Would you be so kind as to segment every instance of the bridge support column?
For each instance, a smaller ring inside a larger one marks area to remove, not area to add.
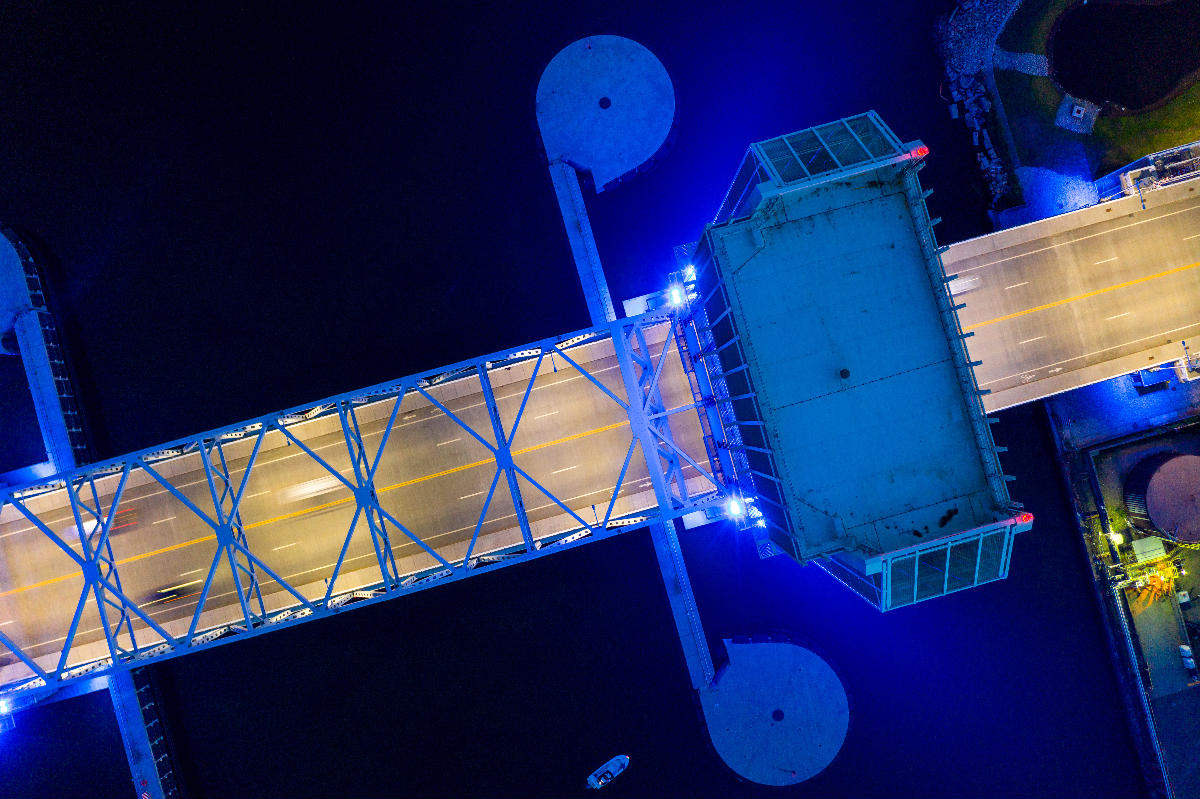
[[[575,261],[593,325],[601,325],[616,320],[615,312],[592,231],[575,169],[561,160],[554,160],[548,165],[573,256]]]
[[[715,675],[715,670],[697,607],[673,522],[657,521],[650,526],[650,532],[687,666],[693,689],[703,692],[711,688]]]
[[[82,450],[82,433],[72,399],[63,397],[71,392],[62,353],[55,331],[46,329],[50,319],[37,277],[36,267],[22,259],[22,252],[29,257],[22,245],[21,250],[4,235],[0,233],[0,333],[11,330],[14,334],[24,366],[51,473],[70,471],[77,465],[76,455]]]
[[[166,744],[164,724],[158,712],[157,701],[151,694],[149,682],[143,675],[122,669],[110,673],[107,678],[110,693],[138,799],[165,799],[179,795],[171,768],[169,752]]]

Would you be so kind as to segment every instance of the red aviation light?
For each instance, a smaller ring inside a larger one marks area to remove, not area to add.
[[[922,158],[928,155],[930,151],[929,147],[924,145],[920,145],[911,151],[911,155],[916,158]]]
[[[1017,516],[1017,524],[1031,524],[1034,520],[1034,514],[1027,512],[1023,512]]]

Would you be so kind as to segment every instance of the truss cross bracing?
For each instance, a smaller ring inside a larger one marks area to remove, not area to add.
[[[7,491],[0,503],[0,690],[42,693],[105,669],[125,669],[344,609],[352,604],[378,601],[649,524],[661,525],[731,497],[730,465],[714,468],[708,452],[722,433],[705,414],[715,380],[679,351],[678,315],[657,311],[343,395],[62,474],[44,483]]]

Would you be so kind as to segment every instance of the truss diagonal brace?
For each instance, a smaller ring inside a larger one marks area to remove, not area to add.
[[[357,417],[350,401],[341,401],[337,409],[355,477],[355,494],[359,509],[365,516],[383,583],[389,590],[399,585],[399,574],[392,545],[387,532],[374,483],[374,474],[379,458],[370,459]],[[391,432],[391,424],[400,405],[400,398],[398,398],[389,420],[389,425],[380,444],[379,453],[383,451]]]
[[[246,623],[250,627],[265,620],[266,610],[253,560],[239,555],[239,550],[247,553],[249,549],[240,510],[240,501],[266,431],[261,431],[239,485],[235,487],[220,439],[202,443],[200,453],[219,525],[214,528],[220,548],[225,553]],[[214,449],[218,456],[215,462],[211,455]]]
[[[509,437],[505,433],[492,387],[485,366],[480,364],[477,369],[482,391],[489,413],[497,443],[495,454],[497,465],[505,474],[509,487],[515,511],[527,552],[532,552],[535,548],[513,461]],[[536,371],[530,379],[536,379]]]

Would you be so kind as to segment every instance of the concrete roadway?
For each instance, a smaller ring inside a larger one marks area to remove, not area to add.
[[[497,469],[489,450],[419,394],[409,393],[401,405],[375,479],[382,506],[449,562],[463,558]],[[516,463],[585,520],[602,519],[632,436],[622,409],[562,358],[545,358],[512,445]],[[298,447],[273,432],[266,437],[245,490],[241,511],[251,551],[309,599],[323,595],[356,508],[350,491]],[[125,491],[111,538],[124,592],[172,635],[184,634],[217,546],[211,529],[146,473],[135,473]],[[74,563],[9,505],[0,514],[0,630],[49,668],[57,663],[84,580]],[[499,479],[473,554],[480,554],[522,542],[505,478]],[[488,441],[495,442],[477,378],[439,386],[430,392]],[[336,415],[289,428],[303,442],[345,475],[352,465]],[[381,580],[365,519],[357,523],[336,588],[338,593]],[[578,523],[523,478],[519,486],[535,538],[577,527]],[[211,513],[213,502],[198,454],[155,467],[192,502]],[[492,371],[492,382],[506,430],[510,430],[532,369],[533,361]],[[222,559],[198,630],[242,618],[228,564]],[[626,396],[610,341],[582,345],[567,352],[618,397]],[[656,505],[643,458],[635,453],[621,487],[614,516]],[[78,552],[80,547],[64,491],[29,501],[32,510]],[[88,602],[68,663],[84,662],[105,655],[104,638],[94,601]],[[661,382],[666,407],[688,405],[693,398],[672,344]],[[699,421],[693,412],[671,416],[675,439],[699,464],[706,462]],[[394,399],[357,408],[371,457],[375,455]],[[401,574],[412,573],[437,562],[394,527],[391,538]],[[235,480],[240,480],[253,442],[245,439],[224,446]],[[294,599],[259,571],[268,609],[296,604]],[[28,670],[7,652],[0,685],[29,675]],[[689,466],[685,471],[692,492],[712,487]],[[106,509],[117,479],[105,477],[100,489]],[[661,325],[650,339],[657,355],[667,328]],[[134,628],[158,640],[140,620]]]
[[[980,386],[993,392],[984,398],[985,409],[993,411],[1179,358],[1183,353],[1180,341],[1195,336],[1193,353],[1200,352],[1200,181],[1191,181],[1146,194],[1146,210],[1135,196],[953,245],[942,255],[947,273],[960,276],[950,284],[956,300],[967,305],[958,313],[963,329],[975,333],[966,343],[973,359],[983,362],[975,371]]]

